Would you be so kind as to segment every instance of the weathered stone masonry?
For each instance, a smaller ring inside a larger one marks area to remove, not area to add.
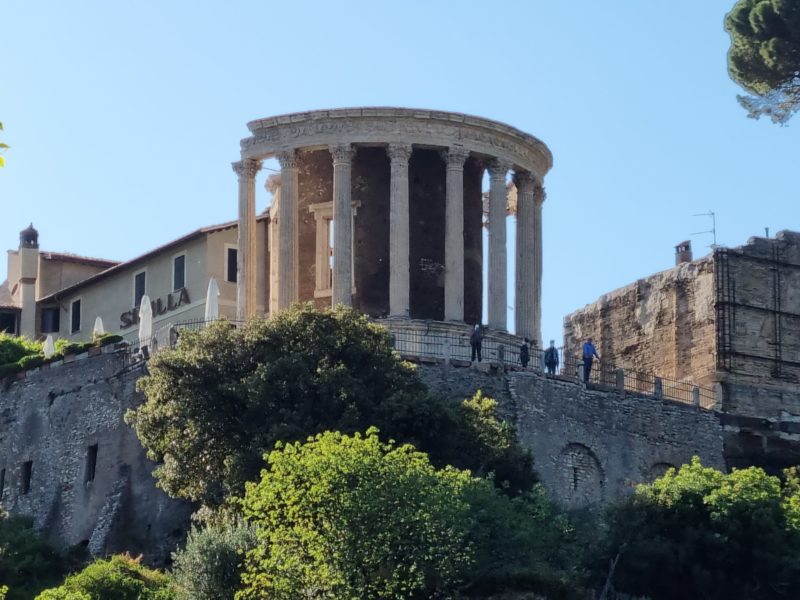
[[[698,455],[706,465],[724,470],[723,445],[723,430],[717,413],[692,406],[641,395],[586,388],[579,383],[528,372],[477,371],[473,369],[420,365],[418,371],[429,386],[455,400],[471,396],[477,388],[499,401],[503,416],[515,423],[522,444],[533,452],[536,470],[553,497],[566,508],[579,508],[604,503],[631,490],[634,485],[662,475],[667,468],[689,462],[692,456]]]
[[[10,512],[33,515],[36,527],[61,546],[85,545],[95,556],[124,550],[145,554],[147,561],[157,563],[168,557],[169,552],[184,535],[191,509],[188,504],[170,499],[156,487],[151,472],[154,466],[147,458],[134,432],[123,420],[124,412],[142,399],[135,391],[135,381],[142,373],[141,369],[125,370],[121,357],[113,354],[89,357],[84,354],[75,362],[27,374],[26,379],[8,384],[0,392],[0,469],[4,470],[1,504]]]

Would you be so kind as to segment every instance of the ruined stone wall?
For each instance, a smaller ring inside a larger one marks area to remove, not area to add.
[[[719,249],[715,254],[717,277],[717,315],[719,343],[719,368],[738,382],[793,384],[788,387],[797,389],[800,378],[800,233],[781,231],[773,238],[751,238],[745,246]],[[729,410],[743,410],[751,415],[754,407],[735,399]]]
[[[502,372],[488,367],[483,370],[422,364],[418,368],[421,377],[432,388],[457,401],[470,396],[479,388],[499,402],[502,415],[516,424],[521,443],[532,451],[536,469],[545,485],[558,503],[570,509],[603,504],[630,491],[634,485],[660,476],[670,467],[686,463],[695,455],[699,455],[705,465],[725,470],[723,430],[717,413],[689,405],[657,399],[653,397],[588,388],[577,382],[548,377],[529,371]]]
[[[134,432],[123,420],[124,412],[141,400],[135,391],[135,381],[142,373],[140,369],[125,371],[120,356],[111,354],[89,357],[85,353],[75,362],[31,373],[23,380],[7,384],[0,392],[0,468],[3,482],[2,503],[9,512],[32,515],[36,527],[59,546],[85,545],[95,556],[124,550],[144,554],[149,563],[162,563],[185,534],[191,509],[188,504],[172,500],[156,487],[151,474],[154,464],[148,460]]]
[[[567,352],[579,357],[581,345],[586,337],[592,337],[602,359],[623,368],[655,373],[660,376],[690,381],[697,384],[711,383],[715,369],[715,346],[716,342],[714,305],[715,297],[714,262],[710,256],[650,276],[603,296],[597,301],[564,318],[564,344]]]

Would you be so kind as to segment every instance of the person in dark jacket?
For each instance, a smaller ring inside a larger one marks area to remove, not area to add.
[[[527,368],[530,359],[529,348],[529,342],[528,338],[524,338],[524,340],[519,349],[519,359],[523,369]]]
[[[555,375],[559,362],[558,351],[554,344],[555,344],[554,340],[550,340],[550,346],[546,350],[544,354],[544,363],[547,370],[547,374],[551,375]]]
[[[481,363],[482,357],[481,353],[482,349],[482,344],[483,334],[480,325],[476,323],[470,337],[471,351],[471,361],[474,362],[477,355],[477,361]]]

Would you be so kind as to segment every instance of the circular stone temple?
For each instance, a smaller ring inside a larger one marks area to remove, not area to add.
[[[515,333],[540,343],[543,178],[552,166],[552,156],[546,145],[533,136],[499,122],[458,113],[398,108],[356,108],[303,112],[252,121],[247,125],[252,135],[241,141],[241,160],[233,165],[239,179],[238,314],[241,318],[257,313],[256,261],[266,253],[259,250],[256,236],[255,179],[264,159],[278,158],[281,173],[267,181],[273,193],[269,223],[269,310],[282,310],[297,301],[314,301],[319,305],[346,304],[377,318],[405,318],[480,324],[482,315],[484,267],[488,276],[488,326],[499,331],[507,330],[507,272],[506,215],[516,212]],[[488,265],[483,261],[483,227],[488,227]],[[483,194],[484,171],[489,170],[489,194]]]

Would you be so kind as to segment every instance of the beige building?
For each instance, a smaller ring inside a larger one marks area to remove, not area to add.
[[[60,253],[44,252],[39,249],[38,233],[32,226],[21,232],[19,249],[8,252],[8,279],[0,285],[0,330],[37,339],[47,335],[79,341],[91,338],[97,316],[101,318],[105,331],[118,333],[131,340],[138,335],[138,308],[144,294],[150,297],[154,318],[153,330],[156,334],[179,322],[204,319],[206,298],[210,278],[215,277],[219,287],[219,309],[222,316],[234,317],[236,313],[237,249],[237,222],[231,222],[197,230],[131,260],[121,263]],[[259,264],[267,266],[267,215],[257,218],[257,237],[260,250]],[[267,272],[259,276],[265,290],[257,300],[260,310],[265,310]]]

